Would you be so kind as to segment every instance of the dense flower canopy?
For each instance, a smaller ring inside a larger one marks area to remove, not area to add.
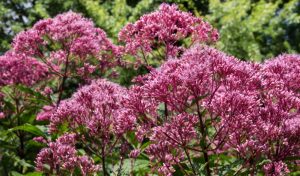
[[[94,81],[89,85],[85,86],[80,89],[68,100],[64,100],[51,117],[50,122],[50,128],[52,132],[55,132],[58,125],[63,124],[67,122],[70,130],[75,130],[81,126],[83,126],[92,137],[98,136],[102,138],[107,142],[109,142],[110,136],[109,138],[110,133],[118,134],[122,134],[127,131],[132,129],[135,119],[131,117],[127,110],[122,108],[122,102],[127,94],[127,90],[116,84],[107,81],[103,79]]]
[[[213,99],[211,107],[213,112],[222,119],[223,136],[227,135],[229,138],[224,148],[230,147],[236,149],[240,156],[244,157],[248,162],[263,157],[269,159],[272,163],[268,164],[264,167],[267,174],[283,174],[289,170],[283,162],[288,157],[299,156],[299,150],[300,142],[295,135],[299,135],[299,113],[300,103],[298,87],[294,84],[300,76],[298,72],[300,57],[296,55],[282,55],[277,58],[268,61],[260,66],[256,74],[252,74],[248,81],[253,83],[249,85],[245,84],[239,86],[245,90],[239,90],[235,87],[230,91],[217,92],[216,97]]]
[[[34,59],[23,54],[17,54],[13,52],[9,52],[4,55],[0,57],[0,86],[16,84],[21,84],[25,85],[30,86],[41,80],[46,79],[49,74],[48,67],[44,64]]]
[[[42,20],[35,24],[32,29],[19,33],[15,38],[13,43],[13,47],[16,52],[20,52],[25,53],[30,55],[39,56],[42,54],[40,49],[47,46],[53,42],[58,42],[62,44],[62,48],[68,48],[70,52],[69,54],[77,55],[82,58],[86,57],[87,55],[91,55],[96,56],[102,50],[115,49],[111,42],[107,39],[104,31],[94,26],[93,22],[89,20],[84,18],[79,14],[72,12],[66,12],[68,13],[61,14],[52,19],[48,19]]]
[[[81,172],[83,175],[87,175],[95,172],[99,170],[99,166],[95,165],[94,164],[92,160],[88,157],[86,156],[82,156],[78,155],[75,147],[76,135],[72,134],[66,134],[64,135],[59,138],[54,142],[49,142],[48,147],[41,150],[36,159],[36,169],[39,171],[44,171],[45,173],[49,172],[51,173],[55,169],[57,174],[62,173],[64,172],[62,171],[57,170],[58,166],[62,166],[59,168],[68,172],[71,171],[72,174],[75,170],[75,168],[80,168]],[[49,168],[49,170],[47,170],[47,169],[47,164]]]
[[[296,55],[282,55],[261,65],[239,61],[210,47],[198,45],[186,51],[179,60],[169,60],[158,69],[154,69],[148,74],[135,80],[139,85],[132,87],[130,95],[132,101],[128,102],[128,107],[133,109],[136,115],[143,123],[139,123],[136,134],[138,139],[142,141],[143,137],[149,137],[153,143],[149,148],[149,154],[155,159],[163,163],[159,170],[164,175],[174,172],[172,165],[178,164],[182,159],[182,153],[189,143],[197,141],[196,135],[183,135],[188,131],[192,134],[201,125],[201,121],[209,121],[216,131],[214,137],[207,141],[212,151],[225,151],[233,147],[240,156],[245,158],[246,162],[259,158],[264,157],[274,162],[283,161],[287,156],[299,156],[299,141],[295,135],[299,135],[299,88],[296,83],[300,75],[298,69],[300,58]],[[195,112],[201,115],[198,120],[187,121],[182,124],[178,118],[174,124],[172,120],[182,116],[177,114]],[[282,167],[279,172],[287,171],[285,164],[274,164],[274,166]],[[157,113],[160,109],[163,104],[163,114]],[[266,172],[272,172],[266,170],[272,166],[268,164],[265,168]],[[176,136],[177,128],[182,136]],[[162,158],[168,156],[169,160]],[[204,111],[206,115],[202,115]]]
[[[121,50],[109,40],[103,30],[94,26],[93,22],[88,19],[82,17],[82,15],[72,12],[69,12],[55,16],[57,17],[41,20],[34,25],[31,29],[19,33],[14,39],[12,47],[16,53],[22,53],[36,58],[42,61],[48,65],[54,73],[61,73],[64,71],[62,65],[69,67],[73,65],[73,69],[78,72],[72,73],[81,75],[90,74],[95,70],[95,67],[102,71],[116,64],[118,59],[113,59],[111,55],[118,56],[120,51]],[[96,58],[98,64],[95,63],[92,58]]]
[[[207,45],[218,40],[218,33],[211,25],[189,13],[180,11],[176,5],[162,4],[157,11],[142,16],[137,22],[126,25],[119,33],[119,39],[125,46],[116,46],[106,36],[105,32],[79,14],[68,12],[55,17],[39,21],[32,28],[17,35],[14,40],[11,51],[0,57],[0,92],[0,126],[8,124],[5,134],[14,133],[19,144],[18,153],[25,161],[24,152],[24,142],[29,132],[36,136],[30,141],[44,146],[35,159],[36,170],[51,175],[70,175],[75,174],[90,175],[102,171],[104,176],[111,174],[121,175],[124,164],[134,166],[136,162],[147,162],[147,173],[170,176],[174,174],[197,175],[222,175],[224,168],[239,166],[231,169],[236,174],[245,174],[286,175],[300,163],[292,159],[300,156],[300,55],[292,54],[284,54],[263,63],[245,62]],[[158,59],[151,51],[164,52],[164,62],[156,68],[147,63],[147,72],[134,78],[131,86],[125,87],[101,77],[113,74],[113,66],[123,66],[119,60],[123,58],[125,63],[140,54],[144,56],[151,53],[150,59]],[[134,175],[136,171],[132,167],[129,175]],[[222,156],[231,158],[222,161]],[[39,124],[33,126],[27,122]]]
[[[200,18],[195,17],[191,13],[183,12],[178,9],[177,5],[162,4],[157,11],[144,15],[135,23],[130,23],[121,30],[119,34],[119,40],[125,42],[125,51],[132,54],[136,54],[137,51],[141,51],[145,53],[151,52],[156,45],[162,45],[166,47],[167,56],[176,56],[180,50],[184,49],[177,46],[178,42],[185,39],[185,38],[192,37],[193,42],[214,42],[218,40],[218,33],[209,23],[205,22]]]
[[[202,128],[202,136],[206,135],[203,130],[204,121],[212,118],[212,124],[216,130],[220,130],[212,141],[208,142],[214,145],[215,149],[219,149],[221,145],[224,145],[224,140],[217,141],[217,138],[221,135],[224,128],[215,117],[209,116],[214,113],[212,107],[213,100],[219,94],[224,92],[241,91],[245,89],[239,85],[255,85],[248,80],[255,73],[256,65],[249,64],[242,62],[215,49],[204,45],[196,45],[185,52],[180,59],[170,59],[157,69],[153,69],[149,74],[136,78],[137,85],[133,86],[129,94],[130,101],[125,105],[132,110],[140,121],[139,125],[136,130],[137,137],[141,142],[144,137],[149,138],[154,143],[149,146],[148,153],[152,158],[153,161],[159,161],[163,163],[158,169],[160,173],[164,175],[171,174],[175,169],[171,166],[177,164],[182,161],[188,149],[190,144],[195,145],[200,141],[197,135],[198,127]],[[200,117],[206,108],[208,111],[208,115]],[[159,113],[163,105],[163,113]]]

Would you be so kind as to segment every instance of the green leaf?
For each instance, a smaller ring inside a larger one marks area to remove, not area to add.
[[[20,115],[21,123],[24,123],[22,124],[27,123],[32,124],[34,121],[36,117],[37,111],[37,109],[35,108],[28,107],[30,108],[26,108],[28,109]]]
[[[0,139],[0,144],[1,148],[12,149],[14,149],[18,147],[16,146],[15,146],[8,142],[1,140]]]
[[[13,172],[10,172],[11,176],[43,176],[43,173],[37,172],[30,172],[24,175],[19,173],[15,171],[11,171]]]
[[[295,171],[297,172],[292,172],[288,175],[295,176],[299,176],[300,175],[300,171]]]
[[[38,99],[36,100],[42,101],[40,100],[44,101],[49,102],[49,99],[39,92],[35,91],[30,88],[20,85],[17,85],[17,88],[21,91],[29,94],[35,97],[36,98]]]
[[[31,173],[27,173],[26,176],[43,176],[43,173],[37,172],[29,172]]]
[[[288,161],[295,161],[300,160],[300,156],[289,156],[288,158],[287,156],[285,160]]]
[[[14,105],[9,101],[4,100],[3,103],[4,101],[5,109],[8,109],[12,111],[16,111],[14,110],[16,109]]]
[[[15,171],[13,171],[9,173],[11,174],[9,175],[14,176],[25,176]]]
[[[37,136],[41,136],[46,137],[45,133],[39,128],[37,126],[33,126],[33,125],[26,123],[28,124],[26,124],[19,126],[9,129],[10,133],[11,132],[19,130],[25,131],[33,134]]]
[[[134,160],[135,161],[133,163],[131,159],[125,159],[123,163],[123,165],[122,170],[123,174],[130,173],[131,169],[135,175],[145,175],[145,173],[149,173],[150,171],[149,162],[148,160],[138,159]]]
[[[151,143],[152,142],[148,141],[143,144],[142,145],[140,148],[143,152],[145,148],[146,149]]]
[[[137,141],[134,133],[132,132],[128,132],[126,136],[127,141],[133,146],[134,146],[136,149],[138,145],[138,141]]]
[[[257,166],[262,166],[267,163],[271,162],[271,160],[269,159],[265,159],[263,160],[257,164],[259,165]]]
[[[236,159],[235,161],[229,164],[223,165],[220,169],[219,167],[220,175],[232,175],[237,174],[236,172],[238,171],[244,161],[240,159]]]

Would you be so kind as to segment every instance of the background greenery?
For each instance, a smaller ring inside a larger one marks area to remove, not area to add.
[[[0,3],[0,52],[2,53],[9,49],[12,38],[18,32],[31,26],[40,19],[54,16],[60,13],[70,10],[81,13],[86,17],[91,18],[97,25],[105,30],[111,38],[116,41],[118,32],[123,25],[131,21],[134,21],[143,14],[154,10],[161,2],[177,3],[182,10],[190,11],[196,15],[203,17],[220,30],[221,38],[217,45],[218,48],[243,60],[250,60],[260,61],[277,55],[284,52],[291,53],[300,53],[300,0],[2,0]]]

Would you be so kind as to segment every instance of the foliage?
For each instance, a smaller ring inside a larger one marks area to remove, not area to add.
[[[299,3],[297,0],[285,1],[266,1],[262,0],[256,1],[241,0],[237,1],[233,0],[229,0],[224,2],[219,0],[211,0],[209,6],[211,14],[207,15],[207,17],[212,24],[218,28],[222,37],[218,44],[220,49],[237,57],[244,60],[252,60],[261,61],[267,58],[273,57],[284,52],[299,52],[298,30],[299,18]]]

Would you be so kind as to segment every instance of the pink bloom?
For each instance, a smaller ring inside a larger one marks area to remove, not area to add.
[[[216,93],[216,95],[213,99],[209,109],[217,116],[221,117],[222,130],[225,134],[220,136],[225,139],[228,134],[228,142],[225,146],[236,149],[241,156],[246,158],[253,157],[257,158],[264,157],[274,161],[280,161],[282,164],[268,164],[265,169],[270,171],[270,175],[288,172],[285,165],[281,161],[288,157],[299,155],[299,141],[296,136],[299,136],[299,110],[300,106],[299,91],[299,86],[295,83],[299,77],[300,73],[298,69],[300,65],[300,57],[296,55],[282,55],[274,59],[269,60],[258,68],[253,67],[256,72],[251,71],[248,83],[239,85],[243,89],[237,89],[234,84],[227,84],[227,89]]]
[[[40,55],[41,54],[39,48],[44,45],[42,37],[39,31],[31,29],[32,30],[29,30],[21,32],[18,34],[16,36],[13,40],[13,46],[14,50],[18,53],[23,53],[30,56],[36,55]]]
[[[299,76],[300,62],[300,55],[292,54],[284,54],[272,59],[270,59],[266,61],[267,62],[263,64],[262,72],[261,70],[263,76],[264,76],[262,84],[269,88],[282,88],[297,91],[300,89],[300,80]]]
[[[112,57],[114,56],[118,57],[120,49],[109,40],[103,30],[94,26],[93,22],[79,14],[72,12],[68,12],[58,15],[53,18],[42,20],[36,23],[33,28],[18,34],[13,41],[13,50],[17,53],[22,53],[43,60],[54,73],[61,72],[61,75],[64,71],[64,67],[61,65],[68,65],[76,68],[71,68],[69,72],[80,70],[83,64],[85,66],[81,69],[91,72],[96,69],[94,67],[103,71],[116,65],[117,61]],[[48,50],[54,43],[58,46],[61,46],[58,49],[49,51]],[[96,58],[97,63],[91,58]],[[91,66],[85,67],[89,64],[93,64]]]
[[[55,110],[55,107],[53,106],[47,106],[49,105],[43,107],[41,112],[37,115],[36,120],[40,121],[49,120],[50,120],[50,118],[52,114]]]
[[[300,63],[298,55],[283,55],[260,65],[240,61],[217,50],[206,46],[196,45],[187,51],[177,60],[170,59],[157,69],[152,69],[149,74],[136,78],[137,85],[131,87],[125,106],[131,110],[140,122],[136,127],[136,135],[139,142],[148,137],[152,143],[145,151],[149,154],[151,161],[162,163],[159,173],[166,174],[172,173],[171,167],[179,162],[185,156],[181,148],[193,141],[201,141],[196,137],[202,133],[192,125],[200,122],[195,121],[186,123],[180,115],[188,112],[200,115],[197,111],[206,113],[201,117],[203,121],[209,119],[216,132],[213,139],[206,139],[210,145],[211,153],[233,149],[246,161],[250,158],[261,159],[265,158],[275,161],[281,161],[290,156],[299,156],[299,150],[299,117],[300,102],[298,85],[294,84],[300,76],[298,67]]]
[[[289,173],[289,171],[286,164],[280,161],[281,162],[275,162],[269,163],[265,165],[264,166],[263,168],[265,172],[266,176],[282,176],[286,174],[287,173]]]
[[[104,144],[111,142],[111,135],[121,135],[133,129],[135,122],[135,116],[132,116],[130,111],[123,108],[122,102],[127,95],[127,90],[115,84],[102,79],[99,80],[94,81],[89,85],[85,86],[81,88],[69,99],[62,101],[60,105],[52,115],[50,119],[50,131],[55,133],[58,129],[57,127],[62,124],[67,125],[70,131],[77,131],[78,126],[82,126],[86,130],[88,131],[88,135],[93,138],[101,139]]]
[[[45,95],[49,95],[53,93],[52,89],[49,87],[45,87],[44,91],[43,89],[43,94]]]
[[[218,37],[217,31],[211,27],[209,23],[205,22],[201,19],[194,16],[190,13],[180,11],[176,5],[170,5],[163,3],[157,11],[144,15],[135,23],[130,23],[121,30],[119,34],[119,40],[125,42],[125,52],[132,54],[136,54],[138,50],[144,53],[151,52],[153,48],[157,47],[157,44],[165,47],[167,56],[176,56],[179,52],[184,50],[184,48],[179,47],[175,44],[182,40],[191,36],[194,41],[206,42],[211,41],[216,41]]]
[[[0,112],[0,119],[1,119],[5,118],[5,114],[2,112]]]
[[[0,57],[0,86],[16,84],[23,84],[29,86],[30,86],[41,80],[48,78],[48,73],[49,75],[48,69],[46,65],[38,61],[33,58],[29,57],[24,54],[17,54],[13,52],[8,52],[4,55]]]
[[[42,137],[34,137],[33,140],[39,143],[45,143],[46,145],[47,141],[47,140]]]
[[[196,116],[185,114],[181,114],[176,116],[172,117],[170,123],[164,123],[163,126],[158,126],[153,128],[150,134],[150,141],[153,143],[146,149],[146,153],[149,155],[151,162],[161,162],[164,164],[158,167],[158,172],[162,174],[170,174],[175,172],[173,166],[179,163],[183,158],[183,151],[182,147],[185,147],[197,138],[197,134],[195,130],[195,127],[198,122],[198,118]]]
[[[91,173],[96,173],[100,170],[100,166],[99,165],[95,165],[92,159],[86,156],[81,156],[80,158],[79,156],[80,169],[83,175],[89,175]]]
[[[99,167],[98,166],[93,164],[93,161],[85,156],[79,156],[77,153],[75,146],[75,135],[73,134],[67,134],[59,138],[54,142],[52,142],[48,143],[48,147],[41,150],[37,157],[35,162],[36,164],[36,170],[39,171],[46,171],[47,173],[47,169],[43,166],[48,165],[50,168],[50,170],[59,170],[60,172],[65,171],[72,173],[75,169],[76,168],[80,168],[82,172],[82,174],[94,173],[94,172],[98,171]],[[58,174],[60,173],[55,173]]]
[[[131,151],[129,155],[130,158],[137,158],[140,154],[140,150],[139,149],[135,149]]]

